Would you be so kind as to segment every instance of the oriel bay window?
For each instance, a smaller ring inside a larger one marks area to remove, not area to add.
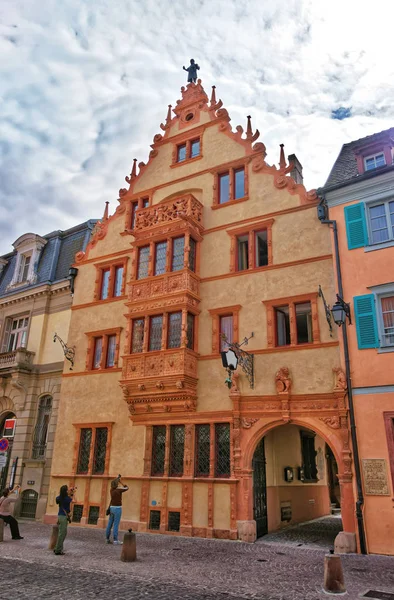
[[[311,294],[278,300],[264,302],[267,310],[268,334],[268,347],[292,346],[316,343],[320,342],[320,336],[318,320],[317,303],[317,294]]]
[[[126,266],[128,258],[127,257],[112,264],[111,263],[97,264],[95,265],[98,272],[96,280],[95,300],[106,300],[121,297],[125,295],[126,275]]]
[[[137,200],[131,202],[131,205],[129,210],[130,212],[130,229],[134,229],[135,227],[137,212],[139,209],[143,209],[149,207],[150,202],[149,197],[143,197],[145,198],[140,198]]]
[[[108,471],[109,457],[108,447],[109,441],[110,424],[105,423],[86,426],[80,425],[75,426],[79,435],[79,444],[75,470],[76,474],[80,474],[101,475]]]
[[[116,368],[118,363],[119,353],[119,341],[121,328],[115,328],[117,329],[86,333],[88,340],[88,348],[86,366],[86,370],[98,370]]]
[[[178,236],[180,237],[170,238],[146,245],[137,248],[137,260],[136,279],[140,280],[147,277],[163,275],[167,272],[174,272],[182,270],[185,266],[194,272],[196,271],[197,253],[197,244],[195,240],[188,236]]]
[[[194,350],[195,340],[195,315],[181,311],[176,312],[137,318],[132,320],[131,327],[131,353],[136,353],[150,351],[156,351],[175,348],[179,348],[184,344],[189,349]],[[145,325],[147,318],[149,327],[145,341]],[[187,337],[183,340],[182,333],[185,328]]]

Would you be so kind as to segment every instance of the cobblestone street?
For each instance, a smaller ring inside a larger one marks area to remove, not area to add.
[[[328,596],[322,592],[324,554],[327,549],[286,543],[260,541],[256,544],[145,534],[137,534],[137,563],[124,563],[120,562],[121,546],[105,545],[102,529],[69,527],[64,556],[56,556],[47,549],[51,527],[40,523],[21,522],[21,533],[25,539],[19,542],[10,540],[9,528],[5,528],[4,543],[0,543],[0,599],[69,599],[96,598],[120,600],[147,598],[154,600],[170,599],[177,600],[247,599],[276,600],[319,600]],[[356,600],[369,590],[377,590],[394,593],[394,557],[347,555],[342,557],[349,600]]]

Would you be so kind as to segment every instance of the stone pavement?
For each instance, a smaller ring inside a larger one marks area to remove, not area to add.
[[[262,600],[319,600],[329,597],[322,592],[324,549],[277,543],[248,544],[221,540],[209,540],[149,534],[137,534],[137,563],[124,563],[120,562],[121,546],[105,545],[103,529],[70,526],[65,544],[66,556],[56,556],[47,549],[51,526],[27,521],[20,523],[24,541],[10,540],[9,528],[5,528],[5,541],[0,544],[0,600],[38,600],[78,600],[94,598],[109,600],[130,600],[146,598],[153,600],[225,600],[257,599]],[[349,600],[356,600],[369,589],[394,593],[394,557],[347,555],[342,557]]]
[[[327,551],[334,548],[334,542],[337,535],[342,529],[342,521],[340,515],[332,515],[286,528],[282,530],[265,536],[259,539],[257,543],[288,544],[299,547],[318,548],[322,548]]]

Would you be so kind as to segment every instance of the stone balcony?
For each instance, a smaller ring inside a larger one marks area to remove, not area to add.
[[[23,348],[19,348],[13,352],[1,353],[0,356],[0,372],[4,375],[8,370],[9,372],[17,370],[31,371],[33,368],[33,361],[35,354],[34,352],[30,352]]]
[[[154,412],[190,411],[196,409],[197,387],[197,353],[187,348],[165,350],[124,356],[121,385],[124,392],[125,399],[129,406],[130,415]]]

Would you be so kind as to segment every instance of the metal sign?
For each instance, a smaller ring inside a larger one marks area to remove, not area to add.
[[[7,454],[3,453],[0,453],[0,469],[4,468],[6,466],[7,462]]]
[[[0,438],[0,452],[5,452],[8,448],[9,447],[9,443],[7,439],[6,438],[2,438],[1,440]]]

